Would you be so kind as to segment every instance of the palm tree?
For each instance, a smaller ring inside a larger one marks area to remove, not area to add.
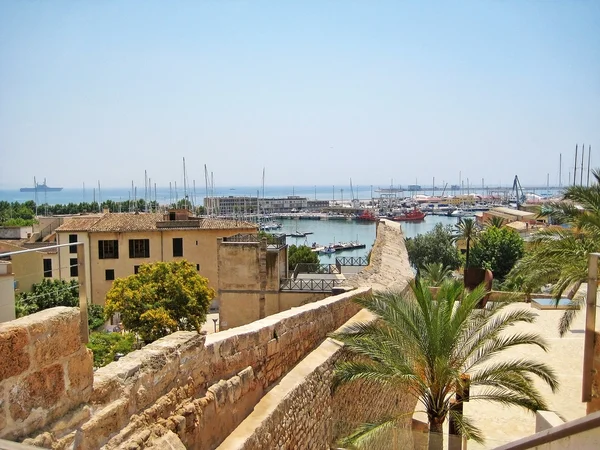
[[[508,333],[509,326],[520,322],[533,323],[536,314],[527,309],[506,309],[507,302],[484,309],[476,309],[478,302],[486,294],[482,285],[468,293],[459,281],[445,281],[435,298],[427,287],[416,281],[411,284],[412,296],[392,292],[376,294],[368,298],[358,298],[356,302],[377,316],[378,320],[353,324],[331,336],[345,344],[347,355],[336,364],[334,375],[334,387],[357,380],[376,386],[403,390],[419,399],[426,409],[429,423],[429,449],[442,449],[442,425],[449,415],[456,424],[461,434],[478,442],[483,442],[482,432],[450,404],[455,393],[465,388],[464,374],[469,374],[471,390],[469,400],[484,400],[519,406],[534,411],[546,409],[547,405],[533,383],[531,375],[536,375],[549,385],[554,393],[558,385],[554,371],[544,364],[527,359],[496,360],[492,358],[517,345],[535,345],[547,351],[547,343],[536,333]],[[365,449],[385,431],[392,430],[402,421],[402,417],[383,417],[378,422],[363,425],[340,443]]]
[[[452,272],[451,268],[440,263],[428,263],[423,266],[420,272],[421,277],[428,284],[434,286],[438,286],[451,276]]]
[[[566,224],[568,228],[556,227],[543,230],[535,235],[525,256],[516,264],[507,277],[509,283],[522,284],[523,288],[533,291],[548,283],[553,284],[552,296],[558,299],[566,292],[568,297],[572,299],[575,310],[567,310],[559,323],[559,331],[562,336],[568,331],[576,312],[582,304],[583,298],[573,298],[581,285],[588,277],[588,253],[600,251],[600,184],[600,172],[597,168],[593,172],[595,183],[591,186],[570,186],[565,190],[564,201],[551,203],[545,206],[542,212],[556,222]]]
[[[489,227],[493,227],[500,228],[504,225],[505,219],[501,217],[493,216],[489,217],[486,221],[486,226]]]
[[[478,234],[478,230],[474,219],[470,218],[461,218],[455,227],[455,231],[454,240],[464,239],[466,243],[466,253],[465,268],[469,268],[469,262],[470,246],[471,242],[475,240]]]

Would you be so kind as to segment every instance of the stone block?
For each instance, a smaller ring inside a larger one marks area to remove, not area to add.
[[[93,355],[91,350],[87,348],[81,348],[79,352],[68,359],[68,389],[69,393],[74,390],[81,392],[88,391],[86,397],[81,401],[87,401],[91,394],[91,389],[94,380],[93,367]]]
[[[123,385],[121,380],[107,368],[113,364],[110,364],[97,370],[93,375],[93,388],[90,402],[94,404],[106,404],[119,398],[123,391]]]
[[[0,354],[2,357],[2,362],[0,365],[0,381],[22,373],[29,368],[30,362],[27,346],[29,342],[28,335],[26,329],[19,327],[9,327],[0,325]]]
[[[129,419],[128,408],[128,399],[122,398],[111,403],[98,412],[88,421],[82,425],[76,439],[76,443],[75,448],[83,450],[99,448],[107,442],[109,437],[114,433],[125,426]]]
[[[80,329],[80,314],[78,309],[72,308],[52,308],[26,317],[33,318],[28,327],[31,344],[33,348],[34,364],[38,367],[42,367],[46,365],[51,364],[62,358],[70,355],[79,350],[81,346]]]
[[[254,373],[253,368],[250,366],[243,370],[238,373],[240,379],[241,391],[241,396],[248,392],[254,379]]]
[[[151,447],[162,450],[185,450],[186,448],[177,435],[171,431],[167,431],[165,434],[152,440]]]
[[[15,420],[23,420],[27,419],[33,408],[40,408],[49,409],[53,407],[58,403],[65,390],[64,373],[62,365],[56,364],[33,373],[13,386],[9,392],[9,408],[11,416]]]
[[[268,342],[267,347],[267,357],[270,357],[275,354],[279,352],[280,348],[279,342],[275,339],[272,339]]]

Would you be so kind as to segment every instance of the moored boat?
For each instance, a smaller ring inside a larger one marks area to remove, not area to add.
[[[377,221],[378,219],[372,211],[368,210],[364,210],[362,214],[356,217],[357,220],[362,221]]]
[[[396,216],[393,217],[392,220],[397,221],[419,221],[424,220],[426,214],[416,208],[404,214]]]

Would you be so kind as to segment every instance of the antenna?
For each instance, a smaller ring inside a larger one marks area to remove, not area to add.
[[[101,194],[100,182],[98,179],[98,200],[99,198],[98,205],[98,212],[101,212],[102,210],[102,206],[101,208],[102,203]]]

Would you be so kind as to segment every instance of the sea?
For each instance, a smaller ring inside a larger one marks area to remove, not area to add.
[[[0,189],[0,201],[19,202],[34,200],[38,205],[45,204],[49,205],[112,200],[113,201],[126,201],[130,199],[142,199],[155,200],[160,204],[170,204],[187,197],[196,205],[203,205],[204,198],[208,196],[204,186],[190,186],[185,191],[180,187],[159,187],[146,190],[142,187],[134,187],[133,193],[131,187],[111,188],[85,186],[85,188],[66,188],[58,192],[21,192],[17,189]],[[299,186],[287,185],[282,186],[251,186],[234,186],[216,187],[212,192],[212,196],[247,196],[265,198],[295,196],[305,197],[311,200],[329,200],[349,202],[352,198],[364,200],[380,197],[379,189],[399,188],[399,186],[367,185],[355,185],[351,187],[342,185],[327,185]],[[491,188],[454,191],[445,190],[446,195],[475,194],[488,194]],[[405,191],[398,193],[398,197],[420,194],[432,195],[431,186],[424,186],[428,191]],[[536,189],[532,193],[547,196],[555,194],[557,190]],[[444,189],[440,187],[436,187],[435,194],[440,195]]]
[[[21,192],[17,189],[0,189],[0,201],[21,202],[37,199],[36,203],[40,205],[46,203],[50,205],[112,200],[113,201],[126,201],[133,198],[155,200],[160,204],[170,204],[187,196],[195,205],[202,205],[207,194],[204,187],[191,187],[186,190],[182,188],[159,187],[150,189],[146,192],[144,187],[134,187],[133,194],[131,187],[118,188],[88,187],[82,188],[66,188],[58,192]],[[212,192],[212,196],[247,196],[265,198],[295,196],[305,197],[311,200],[322,200],[349,201],[353,198],[365,200],[379,196],[377,190],[380,186],[353,186],[352,191],[349,186],[294,186],[265,186],[264,190],[259,186],[230,186],[215,188]]]

